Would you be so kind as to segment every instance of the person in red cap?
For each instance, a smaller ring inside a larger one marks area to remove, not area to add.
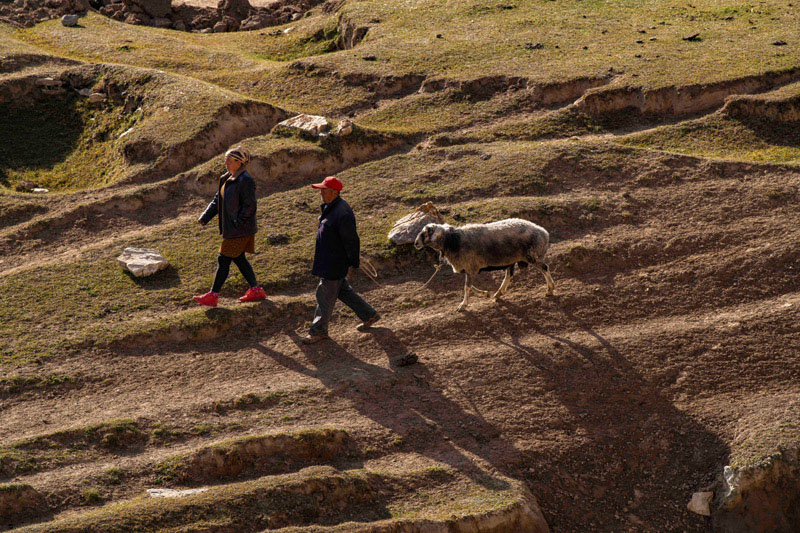
[[[357,233],[355,217],[351,207],[339,196],[343,186],[341,181],[333,176],[329,176],[321,183],[311,185],[319,190],[323,201],[316,238],[315,253],[312,274],[320,278],[316,293],[317,305],[314,317],[307,336],[302,338],[303,344],[312,344],[328,338],[328,326],[336,300],[340,300],[351,308],[362,322],[357,328],[362,331],[373,325],[380,317],[376,310],[354,291],[346,279],[347,274],[350,267],[358,268],[360,259],[360,241]]]

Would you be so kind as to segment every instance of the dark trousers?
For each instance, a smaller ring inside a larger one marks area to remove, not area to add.
[[[252,289],[257,286],[257,281],[252,267],[245,257],[244,252],[236,258],[232,258],[222,255],[218,255],[218,264],[212,288],[212,292],[219,293],[229,274],[231,261],[235,263],[245,279]]]
[[[321,279],[316,291],[317,305],[314,318],[309,331],[311,335],[327,334],[330,320],[337,298],[353,310],[362,322],[372,317],[378,312],[353,290],[345,278],[336,280]]]

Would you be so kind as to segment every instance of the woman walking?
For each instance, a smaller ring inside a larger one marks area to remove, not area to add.
[[[219,230],[223,238],[218,257],[218,264],[212,288],[208,293],[193,298],[201,305],[216,307],[218,302],[218,294],[228,276],[231,262],[235,263],[250,287],[240,301],[245,302],[266,300],[265,291],[258,285],[254,272],[244,253],[254,253],[254,237],[257,232],[255,182],[245,169],[250,160],[249,152],[240,147],[227,151],[225,159],[225,166],[227,170],[219,179],[218,192],[198,220],[201,225],[205,225],[218,214]]]

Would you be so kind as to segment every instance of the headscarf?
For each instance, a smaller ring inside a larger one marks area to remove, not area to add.
[[[244,168],[251,160],[251,157],[249,152],[241,146],[237,147],[227,151],[225,155],[226,158],[229,157],[240,162]]]

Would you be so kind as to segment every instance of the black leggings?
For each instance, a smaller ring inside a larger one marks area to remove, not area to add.
[[[229,274],[230,266],[231,262],[234,262],[251,288],[256,287],[257,285],[256,277],[252,267],[245,257],[244,252],[234,259],[223,255],[218,255],[218,264],[212,289],[212,292],[219,293]]]

